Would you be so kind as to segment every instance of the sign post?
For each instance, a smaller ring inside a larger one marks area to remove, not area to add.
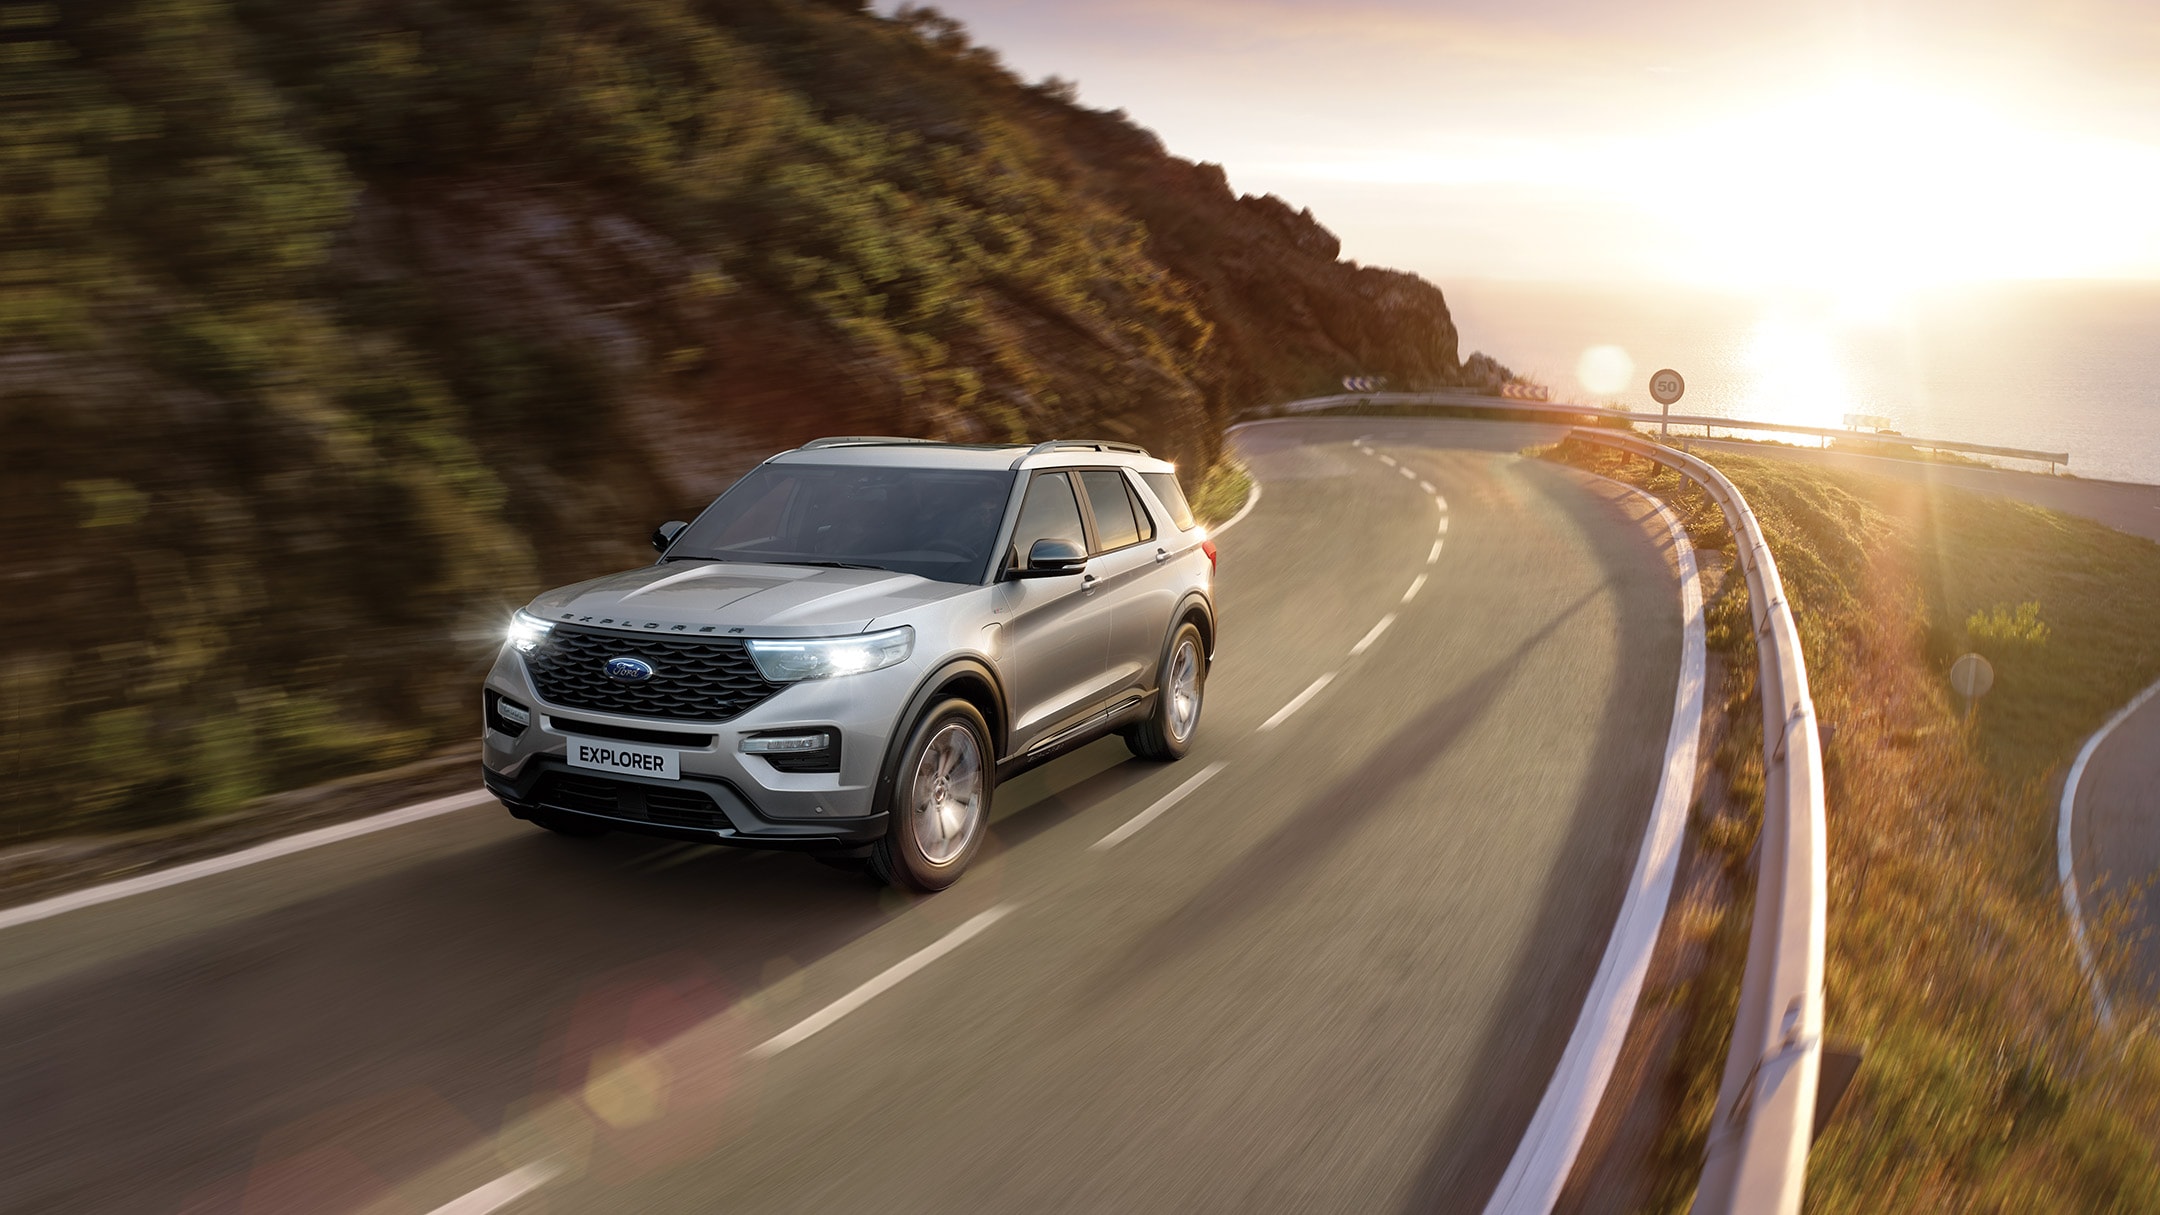
[[[1678,372],[1670,369],[1661,369],[1653,374],[1648,385],[1652,398],[1662,406],[1661,439],[1669,438],[1669,420],[1670,406],[1680,400],[1684,392],[1684,379]]]

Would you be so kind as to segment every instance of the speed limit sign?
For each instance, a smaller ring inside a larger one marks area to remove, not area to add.
[[[1662,408],[1662,414],[1669,416],[1670,406],[1681,398],[1685,389],[1684,379],[1678,372],[1668,368],[1659,370],[1652,375],[1649,384],[1650,395]],[[1661,421],[1661,437],[1669,437],[1669,421]]]

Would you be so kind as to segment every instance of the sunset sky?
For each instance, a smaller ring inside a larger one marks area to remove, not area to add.
[[[1387,0],[952,0],[942,6],[1027,78],[1055,74],[1078,81],[1085,104],[1126,109],[1182,156],[1224,163],[1237,190],[1275,193],[1313,210],[1345,240],[1345,255],[1435,276],[1597,281],[1661,279],[1723,287],[1797,287],[1829,291],[1861,308],[1913,288],[1988,279],[2160,276],[2160,3],[2149,0],[1775,4],[1751,0],[1474,0],[1452,3]]]

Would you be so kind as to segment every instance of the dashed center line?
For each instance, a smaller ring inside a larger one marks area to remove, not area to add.
[[[1147,826],[1225,768],[1225,762],[1216,762],[1209,765],[1199,773],[1164,796],[1148,808],[1091,846],[1091,851],[1103,851],[1115,846]]]
[[[1427,559],[1427,564],[1436,564],[1442,552],[1444,541],[1436,539],[1433,543]]]
[[[1392,457],[1382,454],[1377,457],[1384,463],[1392,467],[1397,466],[1397,461]]]
[[[1449,520],[1443,509],[1443,513],[1438,521],[1437,528],[1438,532],[1443,536],[1447,534],[1449,530]]]
[[[1406,466],[1398,466],[1398,472],[1407,479],[1417,480],[1417,474],[1410,468]]]
[[[1437,491],[1434,485],[1430,481],[1420,480],[1419,484],[1421,489],[1429,494],[1434,494],[1437,498]]]
[[[1258,727],[1258,732],[1268,732],[1275,728],[1313,698],[1329,684],[1336,675],[1333,671],[1320,676],[1307,688],[1299,694]]]
[[[969,919],[936,941],[899,962],[793,1026],[747,1052],[751,1058],[770,1058],[815,1035],[985,930],[1018,907],[1014,902],[996,906]]]
[[[1426,574],[1420,573],[1409,586],[1402,598],[1402,602],[1407,603],[1412,600],[1427,583],[1428,578]]]
[[[1351,656],[1361,655],[1396,621],[1395,613],[1389,613],[1381,618],[1371,630],[1350,649]]]
[[[526,1165],[485,1184],[435,1209],[430,1215],[489,1215],[537,1189],[560,1173],[560,1167],[551,1161]]]

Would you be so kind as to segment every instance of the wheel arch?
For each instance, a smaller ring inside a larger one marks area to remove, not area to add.
[[[1179,604],[1173,616],[1172,634],[1183,624],[1189,622],[1195,624],[1201,634],[1205,654],[1211,663],[1216,651],[1216,623],[1212,605],[1205,596],[1195,592],[1187,595]]]
[[[948,698],[962,699],[975,707],[990,728],[992,755],[986,758],[993,770],[1005,748],[1010,719],[1001,682],[992,668],[980,658],[964,657],[947,661],[920,682],[897,718],[886,746],[873,802],[873,812],[889,812],[896,782],[899,762],[917,721],[933,704]]]

